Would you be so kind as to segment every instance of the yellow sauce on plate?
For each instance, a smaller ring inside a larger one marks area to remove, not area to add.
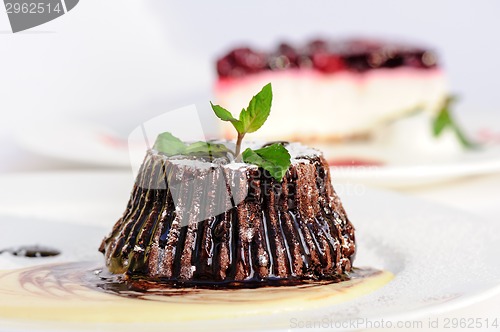
[[[104,288],[95,263],[73,263],[67,264],[47,265],[12,271],[0,271],[0,320],[22,320],[76,323],[130,323],[137,322],[162,323],[258,316],[320,308],[338,304],[369,293],[387,284],[393,277],[393,273],[371,269],[356,269],[349,280],[338,283],[307,283],[294,286],[290,286],[232,289],[173,289],[166,295],[159,295],[152,291],[140,293],[132,291],[117,292]]]

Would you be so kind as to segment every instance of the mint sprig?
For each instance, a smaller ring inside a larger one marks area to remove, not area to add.
[[[211,103],[212,108],[218,118],[224,121],[231,122],[237,132],[237,137],[235,155],[237,158],[240,154],[242,141],[245,135],[257,131],[265,122],[270,114],[273,96],[271,82],[264,86],[260,92],[253,96],[247,108],[241,111],[237,119],[227,110],[219,105],[215,105]],[[280,181],[286,173],[291,163],[291,158],[289,153],[285,147],[280,143],[276,143],[269,146],[255,150],[248,148],[242,153],[242,158],[244,162],[254,164],[268,171],[275,180]]]
[[[237,136],[236,149],[235,154],[238,155],[240,154],[242,140],[247,133],[251,133],[257,131],[266,121],[270,113],[273,95],[271,83],[269,83],[263,87],[261,91],[252,98],[247,108],[242,110],[239,115],[239,119],[237,119],[227,110],[219,105],[215,105],[211,103],[212,108],[218,118],[224,121],[231,122],[236,130],[238,135]]]
[[[448,96],[444,102],[442,107],[437,116],[434,120],[433,125],[433,135],[438,138],[447,128],[453,131],[462,146],[469,149],[477,147],[477,144],[471,141],[465,134],[453,118],[451,110],[451,105],[458,99],[454,96]]]
[[[201,141],[187,144],[182,141],[168,132],[163,133],[158,136],[153,148],[167,156],[181,155],[198,156],[214,158],[227,156],[228,153],[232,153],[236,159],[243,160],[244,162],[254,164],[269,172],[272,177],[280,182],[286,173],[291,163],[291,158],[287,149],[280,143],[276,143],[260,149],[255,150],[248,148],[240,155],[242,141],[245,135],[257,131],[264,124],[270,114],[273,96],[271,83],[263,87],[260,92],[253,96],[247,108],[242,110],[237,119],[227,110],[221,106],[210,103],[213,110],[217,117],[224,121],[231,122],[237,132],[237,136],[236,149],[234,153],[223,144],[210,143]]]
[[[248,148],[242,153],[243,160],[248,163],[254,164],[268,171],[273,178],[279,181],[284,177],[291,163],[291,158],[287,149],[280,143],[276,143],[269,146],[255,150]]]
[[[167,156],[181,155],[194,156],[207,157],[211,159],[227,156],[227,153],[233,153],[224,144],[220,144],[200,141],[189,144],[185,143],[167,131],[158,136],[153,147],[157,151]]]

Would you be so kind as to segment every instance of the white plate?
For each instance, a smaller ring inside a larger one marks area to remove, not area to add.
[[[197,323],[206,327],[236,329],[243,324],[251,324],[257,330],[264,330],[276,321],[283,322],[280,330],[287,330],[300,322],[291,320],[296,318],[304,322],[328,322],[351,321],[361,318],[374,320],[405,320],[458,308],[500,292],[500,266],[497,261],[500,254],[500,225],[486,221],[465,213],[388,192],[367,190],[342,197],[346,209],[357,230],[358,253],[355,266],[370,266],[392,271],[396,278],[387,285],[371,294],[342,304],[310,312],[306,311],[251,319],[238,319]],[[36,227],[40,239],[44,239],[43,234],[51,234],[47,241],[57,243],[68,256],[63,259],[76,260],[97,257],[98,240],[110,229],[125,207],[132,183],[132,179],[129,173],[100,172],[96,173],[75,173],[14,176],[0,178],[0,224],[20,228],[9,233],[8,242],[24,244],[33,235],[29,223]],[[82,231],[80,242],[64,241],[65,234]],[[81,242],[92,243],[83,250],[74,250]],[[20,328],[28,326],[28,321],[15,323]],[[6,235],[0,233],[0,244],[6,241]],[[42,322],[36,327],[44,328]],[[10,267],[16,264],[9,260]]]
[[[93,165],[111,167],[129,167],[130,163],[127,141],[109,127],[86,121],[59,120],[43,127],[34,126],[20,132],[16,136],[16,140],[25,148],[33,152],[46,156],[66,161],[78,163],[85,165]]]
[[[392,187],[406,187],[450,180],[456,178],[475,175],[487,174],[500,171],[500,130],[491,126],[500,122],[499,116],[494,112],[486,113],[469,112],[464,114],[461,122],[467,124],[468,131],[472,137],[488,143],[477,150],[466,150],[453,153],[428,153],[424,150],[409,151],[401,147],[381,149],[375,145],[361,144],[341,145],[327,149],[331,155],[352,157],[356,159],[384,160],[384,166],[335,166],[335,173],[338,180],[354,183],[367,183],[379,186]],[[91,122],[61,120],[48,126],[25,129],[17,137],[21,145],[30,150],[41,154],[65,160],[91,165],[126,168],[130,168],[129,151],[135,156],[144,155],[144,144],[140,142],[132,143],[129,150],[127,135],[136,125],[128,124],[114,124],[114,128],[123,127],[118,130]],[[208,125],[208,132],[214,132],[210,127],[210,117],[202,102],[196,106],[203,111],[199,114]],[[133,119],[121,119],[122,122],[133,122]]]

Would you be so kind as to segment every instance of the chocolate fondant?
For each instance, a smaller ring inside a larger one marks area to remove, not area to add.
[[[190,159],[183,157],[166,157],[153,150],[148,151],[133,188],[126,210],[100,248],[105,256],[107,265],[111,272],[124,273],[127,277],[158,281],[176,286],[213,285],[259,286],[277,283],[294,283],[306,280],[334,280],[351,269],[355,253],[354,230],[331,183],[328,165],[319,151],[307,148],[297,143],[285,144],[292,157],[292,163],[281,182],[276,181],[268,172],[256,166],[220,158],[216,160]]]

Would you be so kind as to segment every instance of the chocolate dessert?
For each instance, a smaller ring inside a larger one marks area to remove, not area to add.
[[[158,280],[175,284],[265,284],[279,281],[320,280],[337,278],[344,273],[350,271],[355,252],[354,229],[347,217],[340,201],[331,184],[329,167],[318,151],[294,143],[287,145],[292,155],[292,163],[282,181],[278,182],[257,166],[220,160],[211,162],[201,160],[168,158],[154,151],[148,152],[133,189],[126,211],[116,224],[112,232],[103,242],[100,250],[105,254],[107,265],[113,273],[125,273],[129,276]],[[224,192],[232,198],[225,211],[205,219],[199,215],[209,216],[211,207],[227,203],[216,202]],[[169,183],[181,184],[172,196]],[[179,195],[175,205],[175,195]],[[245,197],[238,196],[245,192]]]

